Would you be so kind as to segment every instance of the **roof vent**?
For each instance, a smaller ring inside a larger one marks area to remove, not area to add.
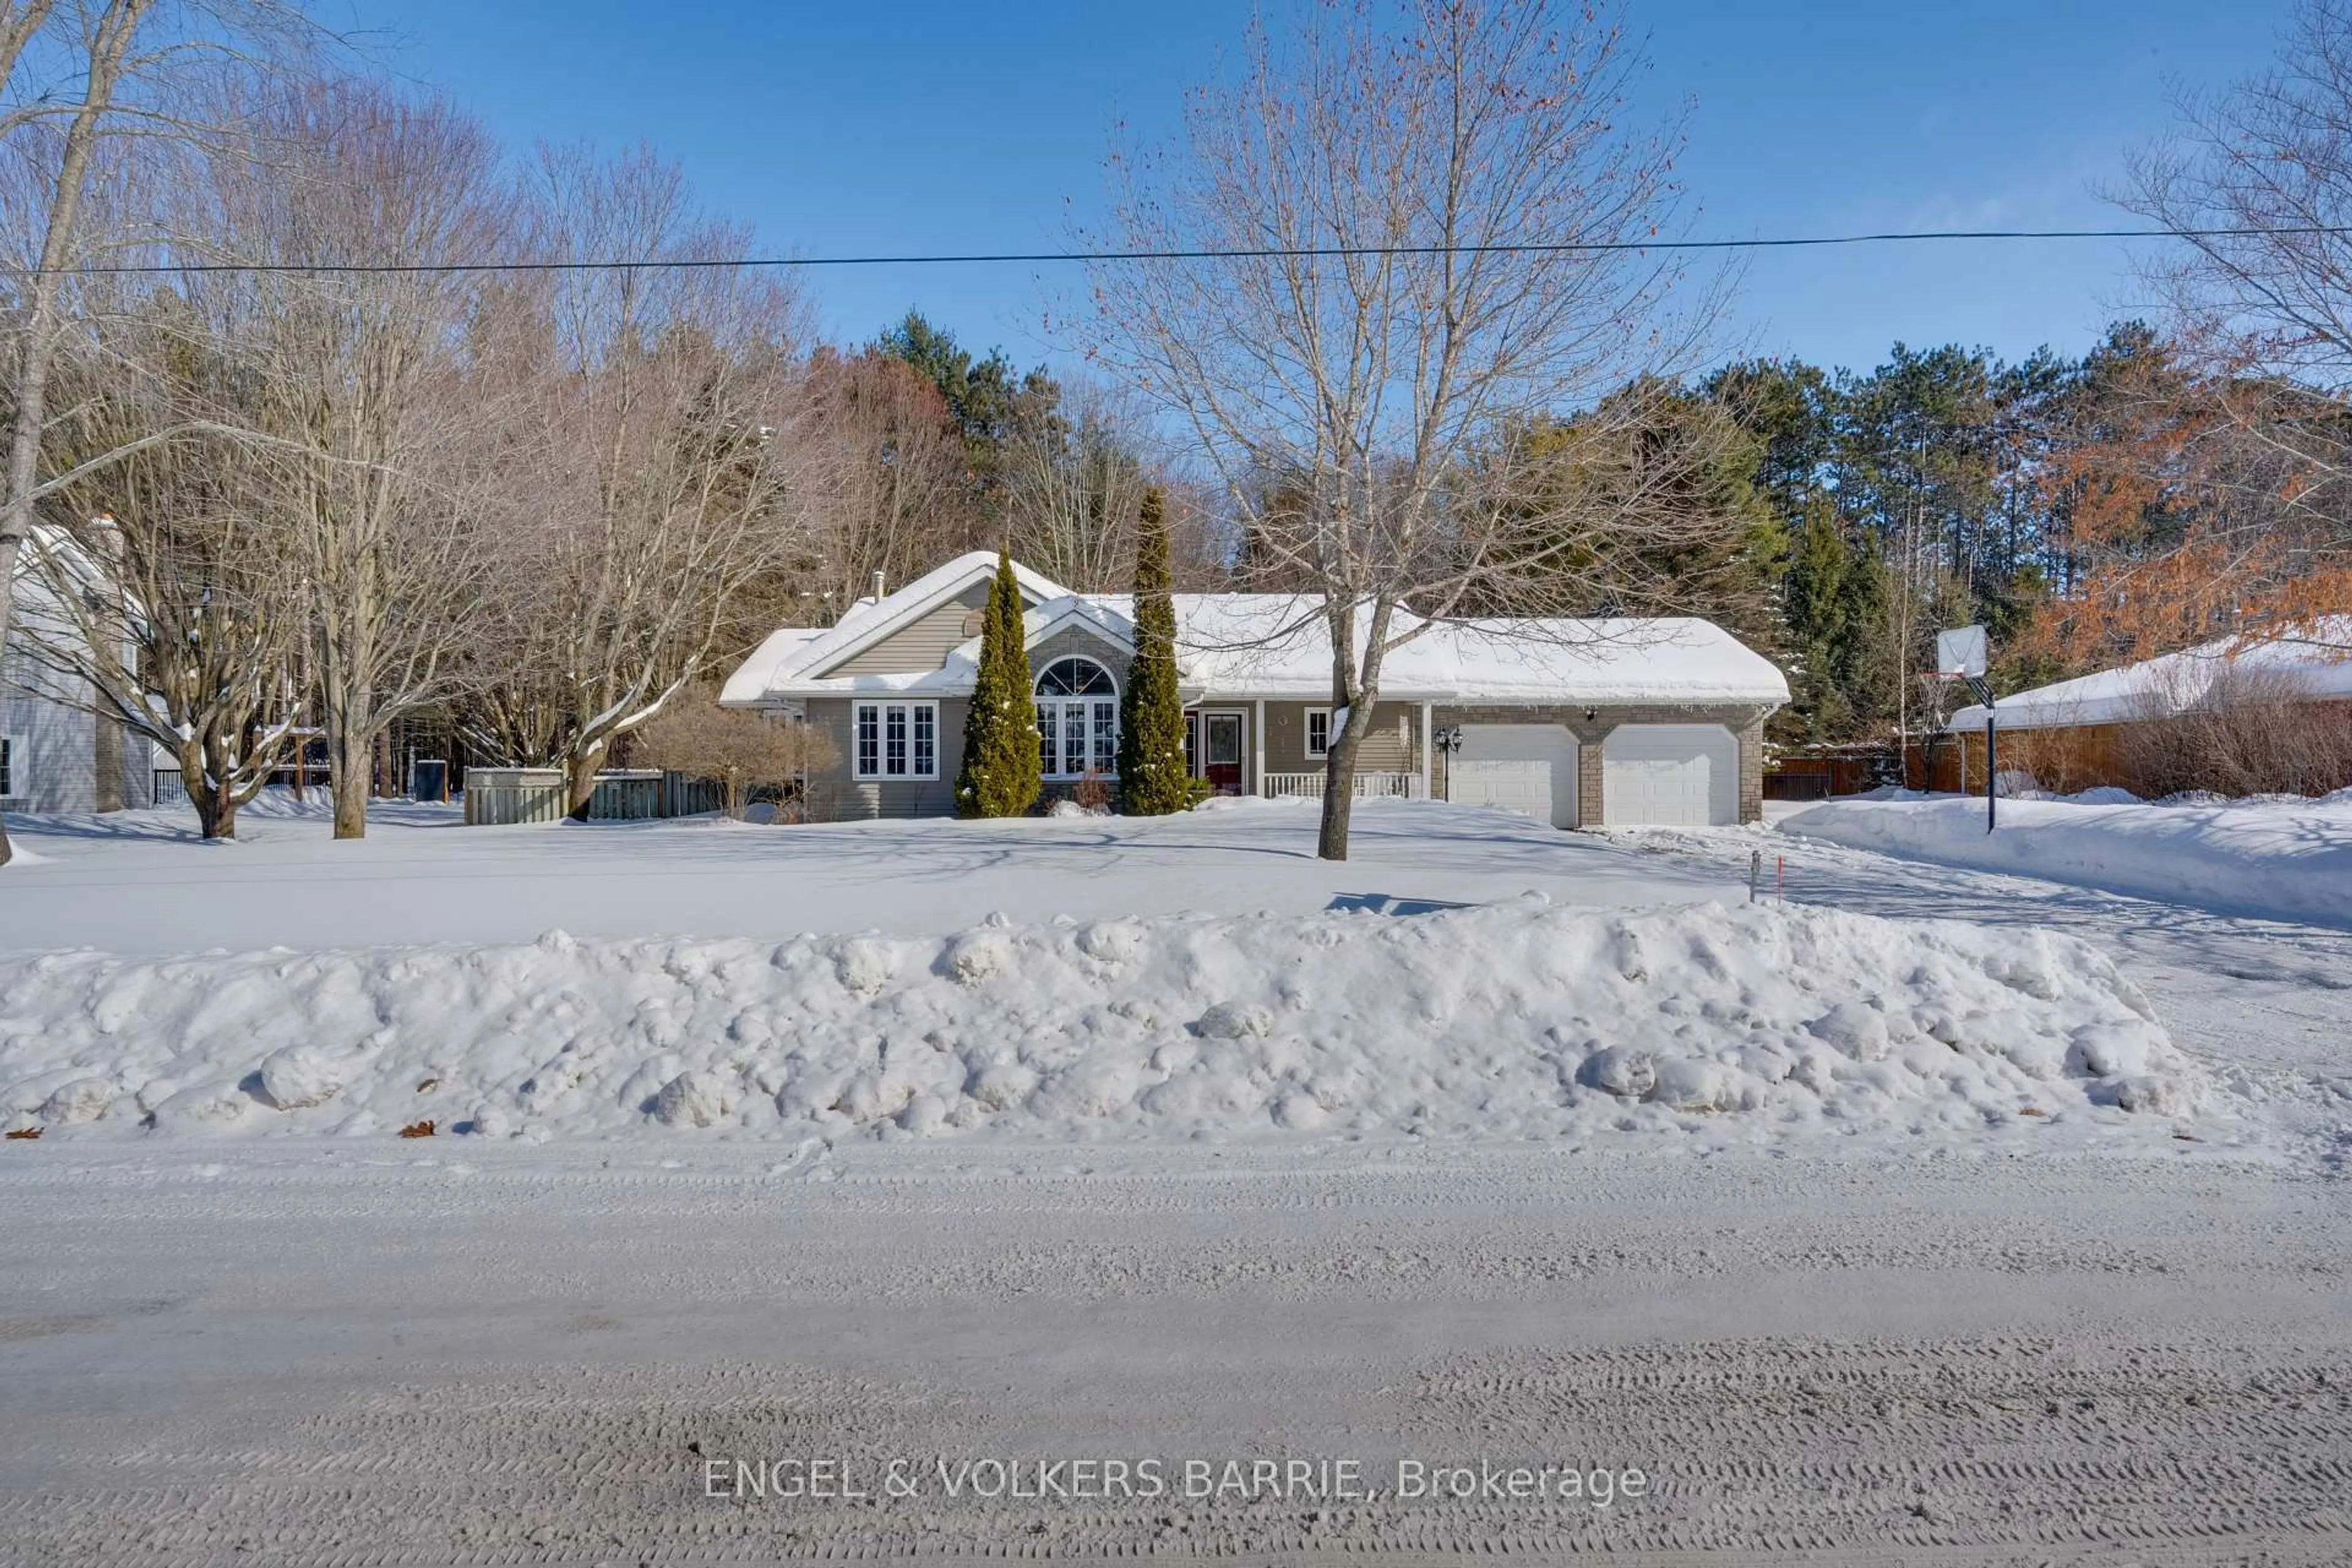
[[[873,573],[872,582],[874,601],[878,604],[885,595],[885,574],[880,569]]]

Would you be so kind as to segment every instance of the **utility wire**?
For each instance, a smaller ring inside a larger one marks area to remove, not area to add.
[[[1674,251],[1723,251],[1949,242],[2053,241],[2321,237],[2352,236],[2352,226],[2154,229],[1939,230],[1747,238],[1503,242],[1482,244],[1013,252],[874,254],[835,256],[422,263],[302,263],[209,262],[115,264],[47,269],[0,265],[0,274],[26,278],[53,275],[73,277],[220,273],[274,274],[422,274],[791,268],[805,269],[889,266],[1100,264],[1294,258],[1328,258]]]

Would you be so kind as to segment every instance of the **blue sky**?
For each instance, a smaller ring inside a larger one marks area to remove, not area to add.
[[[445,89],[519,147],[541,138],[622,147],[646,141],[685,167],[710,207],[754,226],[766,247],[805,254],[1056,247],[1099,201],[1102,157],[1119,121],[1148,141],[1173,131],[1182,91],[1230,61],[1252,6],[1244,0],[1192,0],[1181,5],[1044,0],[1009,2],[672,0],[331,0],[326,9],[373,31],[372,50],[397,72]],[[1693,101],[1684,175],[1701,234],[1742,236],[1900,228],[2114,226],[2128,220],[2094,190],[2118,176],[2126,152],[2169,124],[2168,79],[2217,86],[2262,68],[2272,53],[2286,0],[2041,0],[1929,4],[1917,0],[1691,0],[1630,10],[1648,36],[1654,109]],[[2044,342],[2076,352],[2137,303],[2123,245],[2080,242],[1765,254],[1748,263],[1729,327],[1736,346],[1867,369],[1895,342],[1980,343],[2016,357]],[[829,332],[861,341],[915,304],[976,349],[1001,343],[1020,362],[1057,357],[1043,316],[1076,272],[999,267],[820,272],[809,286]]]

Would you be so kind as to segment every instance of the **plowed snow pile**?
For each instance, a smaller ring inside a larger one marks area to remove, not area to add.
[[[576,942],[558,931],[527,946],[212,955],[158,961],[69,952],[0,965],[0,1117],[63,1138],[293,1133],[383,1136],[429,1117],[445,1135],[836,1138],[847,1134],[1149,1139],[1381,1132],[1482,1139],[1710,1128],[1769,1138],[1811,1127],[1979,1130],[2024,1113],[2063,1117],[2102,1105],[2171,1117],[2193,1110],[2202,1081],[2107,959],[2075,938],[1805,910],[1710,904],[1642,915],[1565,910],[1535,898],[1436,915],[1141,919],[1024,927],[994,922],[945,940],[810,936],[780,945],[738,941]]]

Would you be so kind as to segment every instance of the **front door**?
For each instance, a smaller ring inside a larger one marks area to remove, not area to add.
[[[1244,714],[1233,711],[1209,711],[1201,715],[1203,761],[1201,773],[1220,795],[1238,795],[1244,792]]]

